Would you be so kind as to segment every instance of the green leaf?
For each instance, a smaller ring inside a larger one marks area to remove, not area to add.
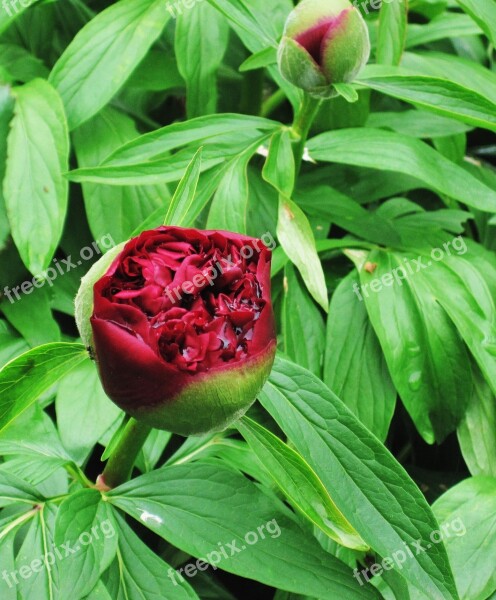
[[[295,180],[295,165],[291,139],[289,130],[285,129],[275,133],[271,138],[267,158],[264,165],[262,173],[264,180],[271,184],[278,192],[285,196],[290,197],[293,191]]]
[[[64,469],[65,465],[71,461],[58,458],[42,456],[19,455],[15,457],[10,457],[0,466],[0,470],[21,478],[35,486],[40,490],[44,489],[46,493],[52,495],[53,493],[55,479],[62,481],[67,484],[67,473]],[[67,491],[65,485],[64,489],[60,489],[61,493]]]
[[[107,461],[110,456],[114,453],[120,442],[129,423],[130,417],[123,412],[122,419],[116,422],[110,430],[108,430],[101,441],[102,445],[106,445],[100,460],[103,462]]]
[[[21,16],[26,10],[26,9],[39,0],[33,0],[29,3],[25,2],[24,4],[18,3],[20,4],[8,2],[7,5],[2,7],[2,11],[0,13],[0,33],[2,33],[11,26],[13,22]]]
[[[307,218],[303,212],[293,201],[280,195],[279,204],[277,234],[280,243],[286,254],[298,269],[308,290],[319,305],[327,312],[328,308],[327,290],[322,266],[317,253],[313,232]]]
[[[82,344],[70,343],[52,343],[31,350],[7,363],[0,372],[0,432],[19,416],[36,401],[39,396],[46,391],[64,375],[86,358],[86,352]]]
[[[171,438],[172,434],[166,431],[154,429],[152,430],[147,438],[135,465],[144,473],[152,471],[160,459],[165,449]]]
[[[154,553],[137,536],[117,512],[115,516],[118,534],[117,557],[103,577],[104,582],[112,600],[162,600],[167,597],[175,600],[198,599],[197,595],[185,580],[181,581],[172,568]]]
[[[478,368],[473,367],[473,379],[474,385],[465,416],[457,430],[458,438],[463,457],[472,475],[486,475],[496,477],[496,398],[490,387],[484,379]]]
[[[166,225],[172,225],[181,226],[183,221],[187,218],[190,209],[195,199],[196,192],[200,175],[201,165],[201,158],[202,148],[199,148],[186,170],[184,175],[179,184],[169,205],[164,223]]]
[[[428,75],[454,82],[468,89],[472,90],[496,103],[496,74],[473,61],[449,54],[431,51],[427,52],[406,53],[403,55],[402,66],[422,76]]]
[[[23,338],[17,335],[11,327],[4,320],[0,320],[0,368],[14,358],[29,350],[29,347]]]
[[[432,293],[427,277],[440,278],[443,265],[412,254],[381,250],[374,250],[370,253],[350,254],[358,268],[361,286],[355,289],[356,296],[355,302],[364,302],[371,322],[378,337],[388,365],[391,377],[400,396],[422,437],[429,443],[442,440],[458,426],[465,412],[471,387],[470,371],[467,353],[457,331],[443,307]]]
[[[13,77],[17,81],[22,82],[26,82],[38,77],[46,78],[49,72],[41,60],[37,58],[27,50],[19,46],[12,44],[0,44],[1,66],[5,68]]]
[[[49,462],[54,462],[58,467],[73,461],[63,446],[53,422],[40,406],[35,404],[32,408],[26,411],[11,425],[0,433],[0,454],[5,456],[14,455],[37,458]]]
[[[376,66],[368,69],[360,76],[360,83],[367,87],[440,115],[452,118],[476,127],[481,127],[496,132],[496,104],[491,99],[457,83],[443,79],[434,77],[405,74],[403,70],[392,67],[383,68]]]
[[[456,135],[440,137],[433,140],[434,146],[438,152],[453,162],[463,165],[467,150],[467,136],[463,133],[461,133]]]
[[[84,598],[84,600],[115,600],[110,595],[107,589],[102,581],[100,580],[90,593],[89,595]]]
[[[224,465],[247,475],[269,489],[273,489],[273,479],[257,458],[257,456],[245,441],[222,437],[212,440],[211,444],[199,449],[201,454],[190,456],[188,460],[194,460],[214,457],[220,459]]]
[[[494,568],[494,557],[496,553],[496,539],[494,532],[496,525],[496,478],[479,476],[467,479],[450,489],[434,503],[433,510],[441,526],[441,530],[453,570],[459,594],[465,600],[486,600],[496,589],[496,572]]]
[[[36,504],[44,498],[36,488],[22,479],[7,472],[0,470],[0,507],[19,502],[26,503],[31,505]]]
[[[363,302],[359,302],[353,291],[358,288],[358,275],[353,271],[340,282],[331,299],[327,328],[326,348],[324,360],[324,383],[338,396],[360,421],[383,442],[386,438],[396,405],[396,391],[390,377],[384,356]]]
[[[80,285],[82,273],[85,271],[85,267],[77,265],[77,269],[72,269],[65,273],[63,277],[59,277],[53,281],[53,287],[51,291],[51,307],[53,311],[58,311],[73,318],[75,310],[74,299],[78,291]]]
[[[357,91],[353,85],[345,83],[337,83],[333,85],[334,90],[345,100],[349,103],[354,103],[359,100],[359,96]]]
[[[263,3],[254,1],[249,6],[241,0],[208,0],[209,3],[220,11],[229,21],[238,34],[250,50],[257,52],[264,49],[268,46],[277,47],[277,40],[282,30],[277,27],[278,19],[274,19],[273,15],[259,9]]]
[[[309,593],[317,597],[328,597],[334,593],[346,594],[347,599],[376,597],[372,587],[359,588],[349,569],[339,561],[322,550],[314,538],[303,530],[291,514],[239,473],[219,464],[197,463],[167,467],[142,476],[107,493],[108,501],[126,512],[142,524],[185,552],[226,571],[248,578],[253,578],[265,584],[298,593]]]
[[[416,212],[402,215],[395,219],[395,226],[398,232],[401,236],[401,247],[415,251],[420,247],[424,247],[427,239],[431,245],[431,248],[445,242],[446,236],[446,232],[457,234],[464,233],[466,220],[473,218],[472,214],[466,211],[451,209],[443,209],[432,211],[423,211],[421,208],[420,212]],[[397,198],[383,204],[378,210],[382,216],[383,210],[389,202],[393,203],[396,201],[401,202],[405,199]],[[414,206],[419,207],[415,203]]]
[[[239,70],[241,72],[245,72],[262,68],[272,65],[277,64],[277,50],[273,46],[269,46],[264,49],[254,53],[240,65]]]
[[[55,403],[57,418],[57,423],[64,446],[69,450],[76,461],[82,463],[98,441],[122,414],[121,410],[109,400],[102,388],[95,363],[85,360],[62,378],[59,385]],[[78,427],[73,427],[76,422]]]
[[[445,12],[439,15],[424,25],[409,24],[407,34],[406,47],[410,48],[436,41],[448,38],[457,38],[466,36],[479,35],[481,30],[465,15],[458,13]]]
[[[0,86],[0,250],[2,249],[10,233],[10,229],[7,216],[2,184],[5,174],[7,159],[7,140],[9,131],[10,123],[14,113],[14,99],[11,93],[11,89],[7,86]]]
[[[113,261],[119,254],[125,246],[126,242],[122,242],[110,250],[105,254],[95,263],[81,280],[81,284],[78,290],[75,300],[75,320],[83,343],[88,351],[93,347],[93,335],[90,321],[93,311],[93,286],[104,274],[110,266]]]
[[[248,206],[248,234],[254,237],[260,237],[269,232],[275,232],[277,223],[278,201],[278,193],[272,186],[263,180],[260,169],[253,165],[248,168],[248,173],[250,189],[250,194]],[[270,246],[275,253],[277,244],[271,235]]]
[[[217,580],[207,574],[199,572],[192,582],[193,587],[202,600],[236,600],[236,597],[230,592]]]
[[[16,101],[15,113],[8,138],[8,159],[4,183],[4,197],[13,237],[22,259],[28,270],[37,275],[49,265],[61,236],[67,209],[68,193],[68,183],[62,175],[68,168],[69,140],[62,102],[54,89],[44,80],[38,79],[14,90]]]
[[[191,144],[199,145],[203,142],[216,143],[216,139],[228,135],[231,142],[243,132],[251,132],[254,138],[260,135],[259,131],[270,131],[281,127],[280,123],[259,117],[226,113],[201,117],[183,122],[174,123],[141,136],[132,141],[125,144],[105,159],[104,164],[108,166],[130,166],[144,162],[156,160],[166,155],[168,151]]]
[[[425,277],[431,289],[431,296],[447,313],[482,371],[494,394],[496,394],[496,332],[495,328],[496,314],[495,302],[490,287],[476,265],[463,255],[467,252],[468,248],[465,243],[463,248],[459,248],[459,253],[444,256],[442,262],[438,262],[438,269],[425,270]],[[457,289],[456,295],[446,293],[446,290]],[[460,371],[459,363],[456,370]]]
[[[35,347],[42,344],[59,341],[61,336],[60,329],[53,317],[51,307],[51,297],[46,287],[37,289],[31,288],[30,294],[21,296],[21,300],[12,303],[5,300],[0,304],[0,307],[11,324],[18,330],[31,347]]]
[[[206,2],[196,4],[193,10],[186,10],[178,15],[176,24],[175,39],[175,51],[178,69],[186,83],[187,99],[186,105],[188,119],[217,112],[217,71],[222,62],[227,46],[229,29],[225,18]]]
[[[40,505],[31,523],[15,559],[15,565],[18,572],[22,571],[25,575],[18,578],[17,590],[19,598],[31,598],[35,597],[50,600],[55,597],[58,589],[58,576],[61,570],[53,552],[53,532],[56,507],[51,504]],[[34,569],[30,565],[37,565]]]
[[[332,99],[330,103],[324,102],[320,107],[313,125],[313,130],[320,132],[351,127],[364,127],[371,109],[371,94],[370,90],[362,89],[355,86],[355,84],[350,83],[348,84],[334,84],[334,89],[339,95]],[[310,175],[311,171],[306,172]]]
[[[321,481],[312,469],[298,453],[269,431],[251,419],[245,416],[238,421],[236,426],[257,456],[261,464],[267,469],[274,481],[291,503],[311,522],[333,540],[349,548],[360,550],[369,550],[367,546],[336,506]]]
[[[471,127],[467,125],[454,120],[431,113],[414,109],[397,112],[377,112],[371,113],[367,122],[367,127],[390,129],[404,135],[421,138],[436,138],[470,131]]]
[[[227,230],[245,234],[247,230],[247,216],[249,192],[249,186],[247,169],[250,161],[260,144],[267,139],[267,135],[258,139],[230,161],[223,170],[223,175],[211,204],[208,216],[207,229],[216,229]]]
[[[188,190],[184,198],[190,200],[190,204],[183,203],[182,199],[178,206],[178,210],[173,210],[178,215],[173,217],[173,220],[178,219],[178,222],[169,224],[174,224],[184,227],[194,227],[198,217],[218,187],[230,163],[223,164],[204,173],[200,174],[194,196],[190,196],[191,189]],[[135,237],[147,229],[153,229],[162,225],[164,221],[162,209],[157,209],[134,231],[131,237]],[[197,166],[201,172],[201,163],[199,162]],[[182,178],[186,179],[186,171]],[[171,207],[175,203],[171,201]],[[195,157],[191,159],[193,161]]]
[[[161,207],[164,213],[170,195],[165,185],[147,186],[117,186],[97,185],[87,182],[82,185],[87,218],[94,239],[99,239],[109,234],[116,243],[129,239],[132,233],[152,211]],[[74,144],[79,166],[83,168],[98,166],[107,156],[124,144],[134,139],[139,135],[135,123],[127,116],[111,107],[107,107],[73,132]]]
[[[496,297],[496,253],[480,244],[468,238],[464,238],[462,246],[458,250],[458,254],[463,257],[474,267],[475,267],[487,286],[492,297]],[[488,178],[486,182],[490,185],[496,184],[496,172],[486,171],[487,175],[493,175],[494,181]],[[485,168],[479,169],[474,165],[475,169],[471,172],[484,178]],[[478,221],[477,226],[483,229],[482,220]],[[478,214],[479,218],[488,215],[482,215]]]
[[[334,165],[320,165],[318,182],[326,184],[331,180],[334,189],[362,204],[368,204],[377,200],[382,200],[397,196],[419,187],[419,181],[412,176],[391,171],[366,168],[350,165],[332,164]],[[311,187],[312,176],[301,174],[299,186]]]
[[[270,131],[281,127],[279,123],[258,117],[233,114],[217,114],[172,124],[141,136],[119,148],[98,167],[79,169],[67,174],[72,181],[88,181],[118,185],[129,185],[180,180],[199,146],[203,146],[202,157],[202,170],[206,170],[224,161],[227,157],[239,154],[255,140],[260,138],[260,131]],[[193,143],[195,148],[187,148],[170,156],[170,151]]]
[[[197,223],[197,219],[205,208],[212,196],[218,188],[230,166],[231,162],[227,162],[200,175],[194,196],[191,203],[177,211],[178,224],[183,227],[194,227]]]
[[[307,214],[330,222],[359,237],[377,243],[389,245],[398,245],[401,241],[396,229],[396,225],[379,215],[371,212],[362,207],[357,201],[327,185],[307,182],[308,184],[298,187],[294,195],[295,200],[298,204]]]
[[[161,0],[121,0],[97,15],[79,32],[56,63],[50,75],[50,81],[58,90],[65,105],[71,131],[93,116],[112,99],[144,57],[152,44],[157,39],[170,17],[166,3]]]
[[[8,574],[11,573],[15,570],[15,564],[14,543],[17,531],[14,529],[9,531],[4,535],[0,532],[1,541],[0,546],[0,564],[2,565],[3,575],[7,574],[0,579],[0,593],[3,600],[18,600],[17,592],[15,584]]]
[[[264,407],[270,412],[296,449],[316,472],[338,508],[366,542],[381,556],[392,556],[395,551],[418,540],[429,541],[430,532],[438,525],[423,495],[404,470],[388,451],[352,414],[336,396],[316,377],[301,367],[277,357],[272,373],[259,398]],[[415,587],[433,600],[440,597],[458,598],[445,549],[441,544],[432,547],[430,552],[412,556],[402,566],[401,574]]]
[[[71,551],[70,560],[72,568],[62,568],[59,572],[59,583],[61,596],[66,598],[83,596],[91,592],[102,574],[114,559],[117,551],[117,543],[116,526],[112,511],[108,504],[102,501],[102,496],[98,490],[83,489],[70,495],[61,505],[57,515],[55,527],[55,546],[60,548],[69,541]]]
[[[48,6],[46,2],[27,2],[27,0],[23,4],[28,4],[29,10],[22,13],[21,17],[5,35],[5,39],[12,39],[17,43],[25,47],[36,56],[48,57],[54,41],[52,34],[56,28],[55,10],[53,6]],[[53,62],[48,59],[47,62]]]
[[[325,330],[324,321],[320,312],[301,283],[295,269],[291,264],[287,264],[285,268],[284,281],[284,292],[282,313],[281,317],[282,333],[284,341],[284,351],[290,358],[316,375],[320,375],[322,367],[322,358],[325,346]]]
[[[126,84],[126,87],[150,91],[183,90],[185,85],[184,81],[179,73],[174,55],[168,55],[159,49],[151,49],[140,64],[135,70]]]
[[[186,438],[179,448],[174,452],[172,456],[167,459],[165,465],[173,465],[186,463],[202,454],[204,450],[208,449],[219,441],[219,438],[222,439],[224,434],[210,433],[198,436],[193,436]]]
[[[459,201],[483,211],[496,212],[496,193],[460,167],[445,158],[426,144],[418,140],[392,132],[372,129],[346,129],[321,134],[309,141],[308,146],[311,156],[317,160],[367,167],[373,169],[393,171],[407,175],[413,175],[426,186]]]
[[[496,2],[493,0],[456,0],[461,7],[477,24],[485,33],[491,42],[493,46],[496,46]]]
[[[379,22],[377,46],[376,56],[378,64],[395,65],[400,63],[406,39],[407,29],[408,5],[406,1],[382,2],[379,14]]]

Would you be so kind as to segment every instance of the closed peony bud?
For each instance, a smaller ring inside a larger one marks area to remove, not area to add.
[[[290,14],[287,20],[279,48],[278,59],[280,71],[287,80],[315,96],[328,97],[335,95],[332,84],[351,82],[366,63],[370,53],[370,45],[367,27],[359,11],[346,0],[302,0]]]
[[[185,435],[190,435],[222,430],[246,412],[256,398],[271,370],[276,347],[273,312],[270,295],[270,269],[271,253],[261,240],[222,231],[203,231],[164,226],[141,234],[127,243],[110,264],[96,265],[84,280],[77,301],[78,323],[84,342],[92,348],[105,392],[117,405],[133,417],[154,427]],[[91,331],[84,326],[90,314]]]

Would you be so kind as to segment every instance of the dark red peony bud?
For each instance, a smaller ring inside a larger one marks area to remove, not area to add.
[[[103,386],[108,396],[128,414],[155,427],[187,435],[223,429],[243,414],[254,401],[270,372],[276,347],[273,313],[270,296],[270,269],[271,253],[261,240],[222,231],[204,231],[165,226],[142,234],[128,242],[93,288],[94,305],[90,320],[93,337],[93,348]],[[94,282],[94,275],[85,284]]]

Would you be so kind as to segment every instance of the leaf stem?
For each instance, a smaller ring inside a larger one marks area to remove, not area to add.
[[[261,109],[260,116],[267,118],[286,100],[286,96],[285,92],[281,89],[279,89],[263,101]]]
[[[72,462],[65,464],[65,468],[68,473],[84,487],[93,487],[92,482],[88,479],[84,473],[79,467],[79,466]]]
[[[96,487],[103,491],[111,489],[125,482],[130,478],[136,459],[152,428],[132,418],[128,422],[114,450],[109,458],[102,474],[98,477]]]
[[[296,174],[298,174],[301,167],[302,158],[304,154],[305,146],[310,129],[320,107],[322,100],[313,97],[306,93],[305,94],[299,109],[295,116],[292,126],[292,133],[295,139],[293,145],[293,149],[295,160]]]
[[[36,507],[23,514],[16,519],[10,522],[0,533],[0,539],[5,537],[14,529],[19,525],[32,517],[38,512],[40,508]]]

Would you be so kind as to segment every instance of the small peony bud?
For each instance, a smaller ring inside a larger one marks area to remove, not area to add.
[[[221,231],[203,231],[164,226],[141,234],[116,250],[113,257],[103,257],[101,266],[97,263],[83,281],[76,303],[77,320],[84,343],[90,347],[96,360],[102,384],[109,398],[130,415],[154,427],[185,435],[192,435],[225,429],[251,406],[270,373],[275,354],[276,341],[270,293],[270,271],[271,253],[259,239]]]
[[[278,54],[278,62],[281,73],[290,82],[315,96],[322,97],[331,97],[336,95],[332,84],[351,82],[367,62],[370,52],[370,44],[367,26],[358,10],[347,0],[302,0],[290,14],[286,23]]]

